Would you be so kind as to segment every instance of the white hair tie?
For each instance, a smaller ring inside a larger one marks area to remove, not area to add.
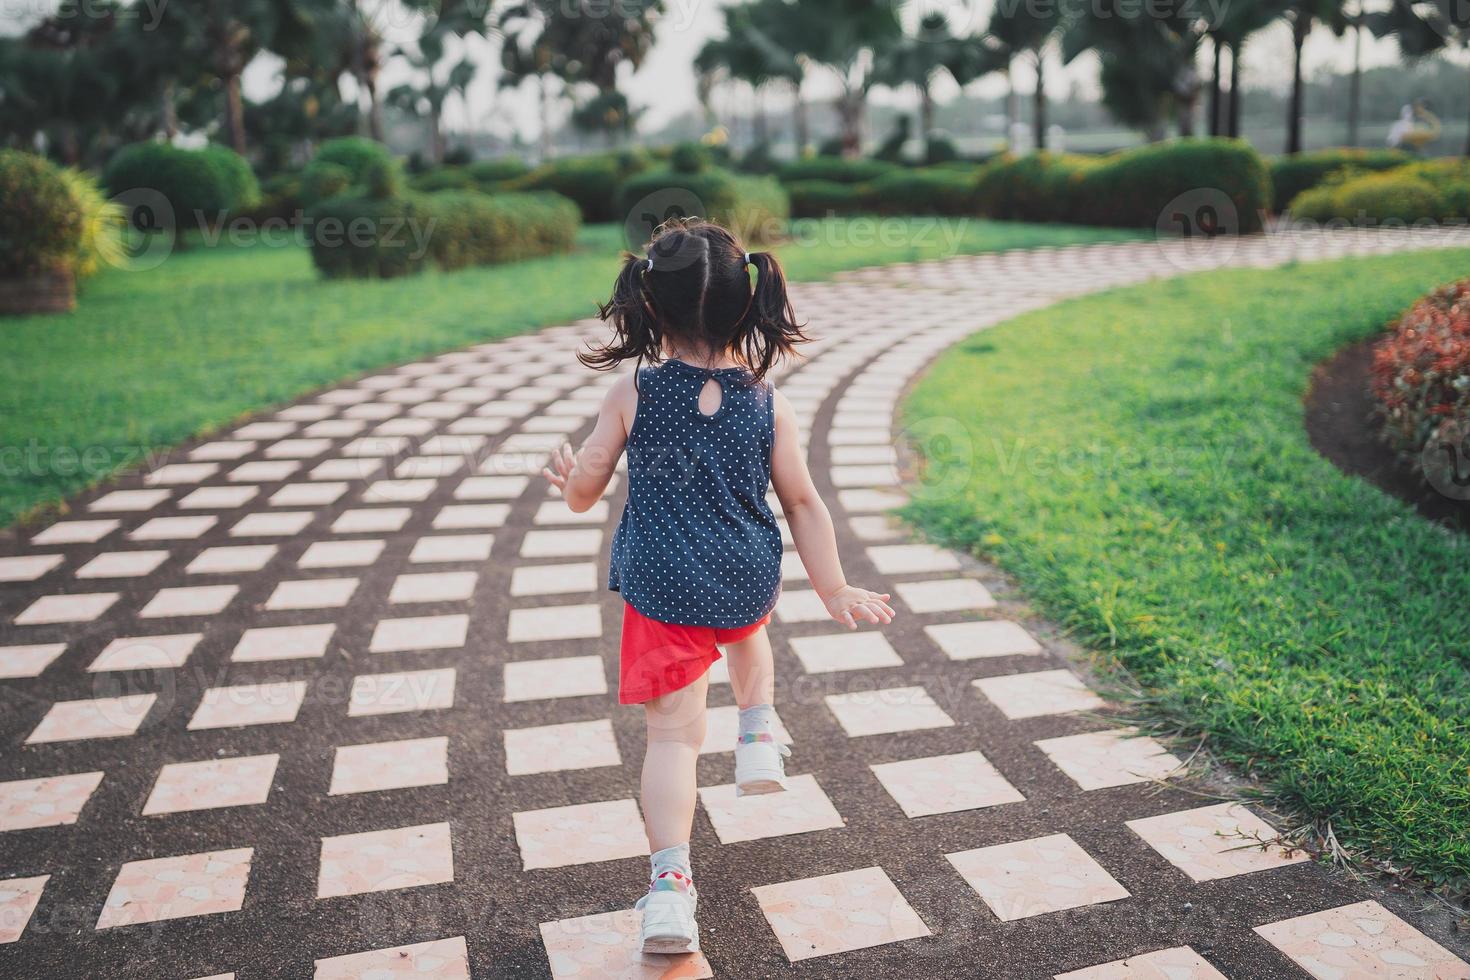
[[[646,271],[653,271],[654,267],[654,261],[652,257],[648,257],[646,260]]]
[[[747,266],[751,264],[751,253],[745,251],[744,256],[744,262]]]

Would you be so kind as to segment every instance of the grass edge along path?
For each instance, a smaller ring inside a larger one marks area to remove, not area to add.
[[[586,226],[570,255],[393,280],[319,280],[305,249],[297,244],[191,247],[147,272],[108,271],[86,286],[74,314],[0,320],[0,355],[11,382],[0,391],[0,529],[40,505],[53,504],[154,454],[247,416],[367,372],[591,315],[614,281],[623,231],[614,225]],[[847,269],[968,253],[1139,237],[1136,231],[952,219],[845,218],[795,223],[793,242],[777,248],[793,280],[823,279]]]
[[[982,555],[1015,577],[1038,609],[1112,664],[1124,666],[1143,693],[1133,710],[1161,729],[1207,735],[1214,754],[1257,778],[1287,808],[1328,824],[1347,849],[1391,859],[1451,894],[1465,895],[1470,874],[1470,540],[1419,518],[1409,506],[1340,471],[1311,448],[1302,423],[1302,398],[1313,366],[1340,347],[1373,333],[1432,287],[1465,275],[1470,252],[1459,250],[1200,274],[1067,301],[973,335],[943,355],[913,389],[902,410],[905,421],[956,418],[970,439],[926,459],[924,487],[961,486],[954,492],[918,490],[903,513],[932,538]]]

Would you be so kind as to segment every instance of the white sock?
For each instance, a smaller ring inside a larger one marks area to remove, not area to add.
[[[758,704],[739,710],[739,734],[743,735],[751,733],[773,735],[774,719],[775,715],[773,706],[769,704]]]
[[[653,852],[650,858],[651,866],[651,877],[656,878],[661,874],[668,871],[676,871],[692,880],[692,871],[690,863],[690,847],[689,842],[679,844]]]

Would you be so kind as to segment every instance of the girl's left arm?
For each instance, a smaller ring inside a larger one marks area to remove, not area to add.
[[[633,375],[628,373],[611,386],[605,398],[594,429],[579,451],[574,451],[569,443],[564,443],[560,450],[554,453],[542,473],[554,485],[560,489],[570,509],[579,513],[588,510],[603,495],[625,448],[626,442],[637,408],[637,395]]]

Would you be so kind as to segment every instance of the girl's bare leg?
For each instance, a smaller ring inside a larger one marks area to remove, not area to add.
[[[647,747],[642,773],[641,787],[643,811],[650,850],[655,852],[690,841],[696,798],[696,762],[705,737],[707,673],[686,687],[646,703]]]
[[[743,709],[758,705],[770,705],[774,703],[774,670],[772,649],[766,628],[762,628],[744,639],[725,646],[732,687],[739,707]]]

